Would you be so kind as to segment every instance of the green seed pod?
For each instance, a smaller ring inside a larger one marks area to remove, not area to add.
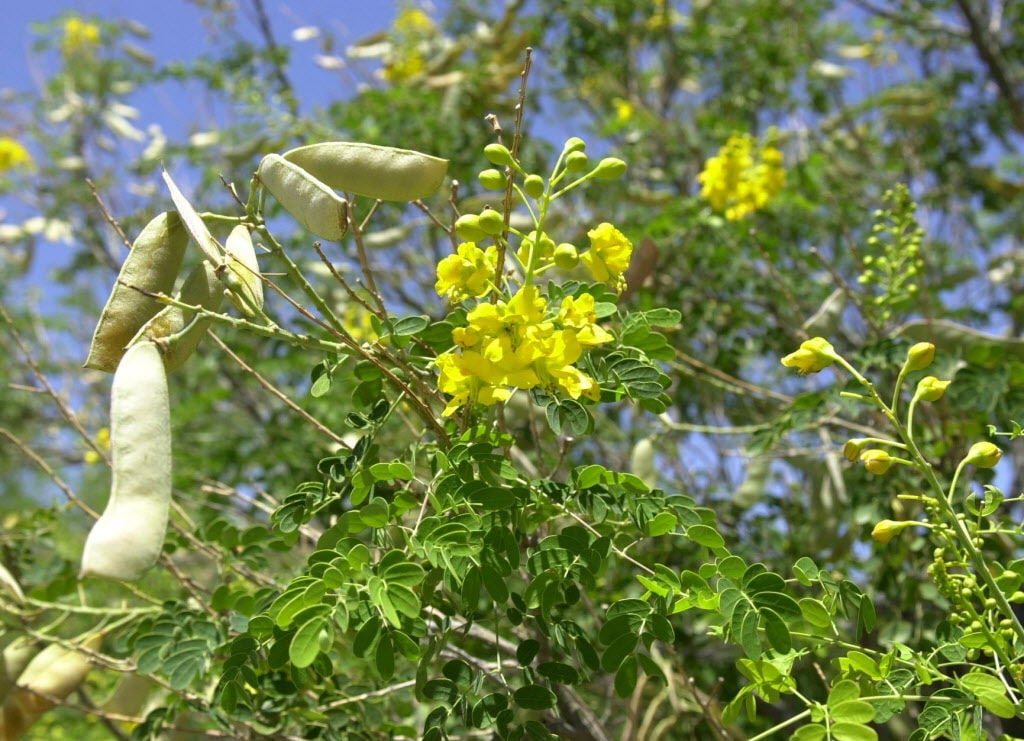
[[[192,354],[205,334],[211,320],[204,317],[197,317],[194,312],[175,306],[165,306],[163,310],[147,323],[131,341],[131,345],[149,340],[156,343],[163,355],[165,370],[168,374],[180,368]],[[226,291],[207,260],[202,262],[186,278],[178,298],[181,302],[215,311],[219,309]]]
[[[577,248],[570,243],[562,243],[556,246],[553,255],[553,262],[559,269],[566,270],[570,270],[576,267],[579,263],[579,257]]]
[[[111,373],[115,371],[129,342],[142,326],[161,310],[161,305],[155,300],[139,291],[170,293],[173,288],[188,242],[188,234],[178,216],[171,212],[165,212],[150,221],[134,243],[120,270],[117,280],[102,312],[93,336],[85,366]]]
[[[347,229],[347,216],[348,202],[326,185],[301,167],[275,154],[269,154],[261,161],[257,174],[262,184],[299,223],[321,239],[340,241]]]
[[[328,186],[336,190],[388,201],[413,201],[433,195],[441,187],[448,168],[448,160],[411,150],[355,142],[323,142],[287,151],[282,157],[303,169]]]
[[[563,146],[563,152],[570,153],[583,152],[586,147],[586,142],[579,137],[574,136],[567,139]]]
[[[235,280],[228,278],[230,291],[227,295],[245,316],[252,317],[263,308],[264,302],[263,286],[256,254],[248,228],[244,225],[238,225],[230,233],[224,246],[227,256],[226,267],[228,272]],[[237,288],[229,284],[236,283]]]
[[[524,192],[530,197],[536,199],[541,197],[544,192],[544,180],[540,175],[532,174],[526,177],[524,181],[523,188]]]
[[[28,664],[17,680],[17,685],[4,702],[0,719],[0,739],[18,739],[45,712],[56,705],[54,699],[63,700],[80,687],[87,677],[91,665],[85,654],[79,651],[67,649],[57,644],[51,644],[38,653]],[[85,642],[85,647],[94,650],[99,647],[102,638],[97,634]]]
[[[119,365],[112,383],[110,438],[113,461],[113,475],[110,498],[106,510],[90,531],[84,547],[80,577],[93,576],[125,581],[137,580],[156,563],[162,549],[171,499],[171,440],[169,395],[163,359],[155,343],[144,341],[131,346]]]

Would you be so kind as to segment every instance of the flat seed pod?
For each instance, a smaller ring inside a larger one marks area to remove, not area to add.
[[[254,310],[262,310],[264,303],[263,286],[256,254],[250,233],[246,226],[238,225],[230,233],[224,246],[227,256],[226,268],[236,278],[237,287],[228,286],[233,290],[229,296],[242,313],[250,317],[256,315]],[[241,296],[236,296],[234,290],[240,292]]]
[[[222,258],[222,247],[211,234],[191,204],[177,186],[166,170],[161,174],[171,196],[175,208],[191,238],[211,262],[219,264]]]
[[[337,241],[343,237],[347,228],[347,211],[348,203],[330,188],[300,167],[275,154],[269,154],[261,161],[257,174],[262,184],[299,223],[321,239]]]
[[[18,739],[45,712],[56,705],[50,698],[64,699],[77,689],[85,680],[91,667],[89,660],[83,652],[65,648],[58,644],[51,644],[38,653],[28,664],[18,678],[16,687],[4,702],[0,716],[0,739]],[[84,644],[87,648],[95,650],[101,644],[101,636],[95,635]]]
[[[331,188],[341,191],[389,201],[412,201],[432,195],[441,187],[449,164],[448,160],[411,150],[354,142],[325,142],[296,148],[285,153],[283,158],[294,163]]]
[[[14,686],[17,679],[31,660],[38,652],[36,641],[28,636],[19,636],[6,646],[0,656],[0,703],[4,700]]]
[[[130,344],[147,341],[156,341],[164,359],[165,372],[169,374],[181,367],[192,354],[205,334],[211,320],[204,317],[196,317],[195,313],[176,306],[166,306],[141,328]],[[200,306],[211,311],[218,311],[222,302],[225,289],[207,260],[202,262],[186,278],[178,298],[183,303]]]
[[[179,217],[172,212],[164,212],[149,222],[134,243],[120,270],[117,280],[102,312],[93,336],[85,366],[111,373],[115,371],[129,342],[139,329],[162,308],[159,303],[139,290],[168,293],[172,290],[188,243],[189,235]]]
[[[171,439],[169,397],[163,358],[154,343],[145,341],[130,346],[115,374],[112,386],[110,435],[113,473],[110,499],[102,516],[94,525],[85,542],[80,577],[95,576],[124,581],[135,581],[155,564],[161,552],[168,519],[171,496]]]

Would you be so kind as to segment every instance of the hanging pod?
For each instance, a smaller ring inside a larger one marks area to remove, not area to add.
[[[288,212],[303,226],[321,239],[337,241],[343,237],[347,228],[347,213],[348,203],[330,188],[305,170],[275,154],[270,154],[263,158],[258,169],[257,176],[262,184]]]
[[[180,368],[192,354],[205,334],[212,320],[176,306],[165,306],[161,311],[141,328],[130,344],[151,341],[156,342],[163,356],[165,369],[168,374]],[[177,298],[184,303],[217,312],[222,302],[225,289],[208,261],[203,261],[187,277]]]
[[[169,513],[172,486],[170,410],[166,372],[161,354],[154,342],[144,341],[131,346],[117,368],[112,385],[110,434],[113,474],[110,498],[105,511],[89,533],[84,548],[80,577],[95,576],[124,581],[135,581],[156,563],[162,549]]]
[[[244,315],[252,317],[263,308],[264,302],[263,286],[254,245],[248,227],[240,224],[231,231],[225,243],[226,261],[226,274],[221,277],[229,286],[228,296]]]
[[[441,187],[450,161],[416,151],[356,142],[323,142],[293,149],[282,155],[285,159],[297,165],[323,183],[336,190],[388,201],[412,201],[433,195]]]
[[[111,373],[115,371],[129,342],[139,329],[162,308],[157,301],[141,292],[168,293],[172,290],[188,243],[189,235],[178,216],[171,212],[164,212],[149,222],[134,243],[120,270],[117,280],[102,312],[94,333],[85,366]]]
[[[17,680],[33,657],[38,653],[37,644],[30,636],[18,636],[5,647],[0,655],[0,703],[4,702],[8,695],[15,686]]]
[[[91,667],[89,660],[83,652],[65,648],[58,644],[51,644],[35,655],[18,677],[16,685],[4,702],[0,714],[0,738],[4,741],[18,739],[43,713],[56,705],[55,700],[63,700],[78,688],[85,680]],[[91,650],[97,649],[103,638],[97,633],[82,645]]]

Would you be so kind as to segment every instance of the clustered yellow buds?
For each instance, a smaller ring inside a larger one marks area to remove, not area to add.
[[[77,17],[70,17],[64,24],[64,36],[62,42],[62,51],[67,58],[89,52],[100,43],[100,29],[96,24],[84,21]]]
[[[700,196],[709,202],[715,211],[723,212],[726,219],[733,221],[741,220],[753,212],[763,209],[785,186],[785,171],[782,165],[782,152],[773,146],[756,147],[756,142],[750,134],[731,136],[716,155],[708,160],[698,178],[702,186]]]
[[[795,368],[801,374],[817,373],[834,363],[839,357],[830,343],[822,337],[815,337],[802,343],[797,350],[781,359],[783,366]]]
[[[1002,456],[1002,450],[997,446],[990,442],[978,442],[971,446],[964,460],[964,464],[972,464],[979,468],[992,468],[998,463]]]
[[[864,451],[859,455],[860,460],[868,471],[873,474],[880,475],[885,474],[896,460],[889,453],[881,449],[869,449]]]
[[[865,438],[857,438],[848,440],[843,446],[843,453],[847,460],[852,461],[858,460],[861,453],[869,442],[869,439]]]

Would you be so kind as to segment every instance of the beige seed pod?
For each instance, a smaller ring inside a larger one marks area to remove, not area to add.
[[[176,210],[188,234],[209,260],[214,264],[219,264],[222,260],[222,247],[211,234],[205,224],[171,177],[166,170],[161,174],[167,187]]]
[[[74,692],[85,680],[91,667],[89,660],[83,652],[66,648],[57,644],[51,644],[38,653],[28,664],[18,678],[16,687],[5,700],[0,717],[0,739],[6,741],[20,738],[25,732],[41,715]],[[84,646],[92,651],[98,648],[102,639],[98,633],[86,641]]]
[[[196,316],[194,312],[175,306],[165,306],[163,310],[147,323],[131,341],[131,345],[148,340],[156,342],[164,358],[165,371],[169,374],[181,367],[192,354],[205,334],[211,322],[208,318]],[[215,271],[206,260],[187,276],[178,297],[181,302],[213,311],[219,310],[224,294],[223,284],[217,279]]]
[[[113,473],[110,499],[102,516],[93,526],[85,542],[80,577],[93,576],[125,581],[135,581],[155,564],[161,552],[168,519],[171,496],[171,438],[169,397],[164,362],[154,342],[144,341],[130,346],[115,374],[112,386],[110,435]]]
[[[449,164],[448,160],[411,150],[354,142],[324,142],[296,148],[285,153],[283,158],[294,163],[328,186],[337,190],[387,201],[412,201],[432,195],[441,187]]]
[[[158,302],[140,291],[169,293],[173,288],[188,242],[188,234],[177,214],[166,212],[151,220],[134,243],[120,270],[117,280],[102,312],[93,336],[85,366],[112,373],[117,367],[129,342],[142,326],[162,308]]]
[[[19,677],[32,658],[38,651],[35,641],[27,636],[18,636],[4,648],[0,656],[0,702],[4,701]]]
[[[254,245],[248,228],[244,225],[238,225],[230,233],[225,243],[225,250],[227,254],[226,268],[233,277],[228,279],[235,286],[229,285],[230,291],[228,296],[244,315],[251,317],[263,309],[264,299],[263,286]]]
[[[657,483],[657,470],[655,464],[655,451],[653,440],[649,437],[639,439],[631,451],[630,460],[630,472],[639,478],[650,487],[654,488]]]
[[[19,584],[15,578],[6,567],[0,564],[0,589],[5,591],[19,603],[23,602],[25,598],[22,590]]]
[[[330,188],[300,167],[275,154],[269,154],[261,161],[257,175],[262,184],[299,223],[321,239],[337,241],[343,237],[347,229],[347,213],[348,203]]]

